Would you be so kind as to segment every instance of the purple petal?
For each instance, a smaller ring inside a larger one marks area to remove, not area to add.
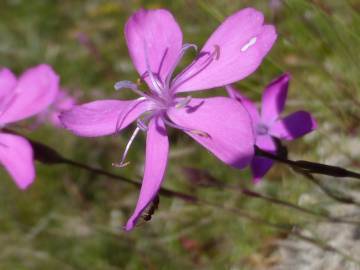
[[[254,148],[254,141],[251,120],[247,112],[240,103],[232,99],[224,97],[216,97],[203,99],[195,98],[184,108],[180,109],[176,108],[172,108],[168,110],[168,117],[176,124],[186,128],[185,132],[203,146],[224,162],[236,168],[242,168],[249,164],[253,156]]]
[[[12,92],[13,88],[15,88],[16,84],[16,77],[10,70],[6,68],[2,68],[0,71],[0,106],[3,101],[3,98],[7,96],[8,94]]]
[[[27,70],[21,77],[20,77],[16,86],[11,93],[7,96],[7,101],[3,113],[0,117],[0,123],[4,124],[21,120],[34,115],[42,111],[53,102],[57,94],[59,85],[59,78],[50,66],[43,64]]]
[[[113,134],[126,127],[136,119],[149,108],[149,103],[140,98],[135,100],[100,100],[73,107],[71,110],[63,112],[60,116],[60,120],[65,127],[78,136],[91,137],[101,136]]]
[[[278,119],[280,114],[284,109],[285,104],[287,96],[290,77],[290,74],[283,74],[278,78],[274,80],[268,85],[264,91],[262,99],[262,103],[261,116],[262,122],[268,124],[266,125],[270,125],[277,119]]]
[[[254,158],[251,163],[251,169],[253,177],[253,183],[256,184],[260,182],[264,176],[271,168],[274,162],[270,159],[262,157],[254,157]]]
[[[302,136],[312,131],[317,128],[317,124],[315,119],[311,115],[311,114],[305,111],[298,111],[282,119],[277,120],[271,128],[270,130],[270,134],[275,137],[286,140],[292,140]]]
[[[276,39],[276,35],[275,28],[270,25],[263,25],[263,13],[251,8],[246,8],[228,17],[216,30],[208,40],[195,61],[179,75],[174,83],[177,92],[182,92],[208,89],[226,85],[242,79],[246,77],[255,71],[271,48]]]
[[[260,116],[256,106],[252,101],[238,91],[232,86],[227,84],[226,89],[228,93],[231,98],[236,100],[240,102],[245,108],[248,112],[253,124],[254,130],[260,120]]]
[[[260,135],[256,137],[256,143],[255,143],[260,149],[271,152],[275,152],[276,150],[276,145],[272,137],[268,135]]]
[[[167,163],[169,147],[168,137],[167,136],[165,126],[161,118],[156,117],[151,119],[147,132],[146,149],[146,157],[145,162],[144,177],[143,179],[139,197],[136,207],[132,215],[128,221],[125,228],[128,231],[133,229],[141,214],[156,196],[160,188],[165,172]]]
[[[10,134],[0,133],[0,162],[5,168],[11,176],[15,182],[17,186],[21,189],[25,189],[33,182],[35,177],[35,173],[33,157],[33,151],[31,146],[29,142],[25,139],[19,136]]]
[[[273,164],[273,160],[262,157],[255,156],[251,164],[251,168],[253,176],[253,181],[254,183],[258,183],[265,174],[269,171]],[[256,141],[256,145],[261,149],[275,154],[276,152],[276,145],[274,141],[271,137],[272,136],[265,135],[261,135],[263,136],[257,136]]]
[[[147,71],[146,58],[147,58],[152,72],[158,76],[164,82],[165,78],[175,63],[182,47],[182,32],[174,18],[170,12],[164,9],[152,10],[147,10],[141,9],[129,18],[125,27],[125,36],[130,55],[135,66],[140,75],[143,76]],[[152,85],[147,77],[146,81],[151,89]]]

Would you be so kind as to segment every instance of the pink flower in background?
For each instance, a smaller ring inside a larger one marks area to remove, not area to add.
[[[0,69],[0,125],[2,128],[7,125],[28,118],[41,112],[54,100],[58,90],[58,85],[59,81],[58,77],[48,65],[43,64],[29,69],[25,72],[17,79],[13,73],[7,68]],[[19,188],[24,189],[28,187],[33,181],[35,177],[35,173],[33,156],[33,152],[30,143],[25,139],[17,135],[0,132],[0,162],[5,168],[11,176]]]
[[[298,111],[285,117],[281,117],[280,114],[284,109],[287,95],[290,77],[288,74],[284,74],[273,81],[267,86],[263,92],[261,114],[259,112],[255,104],[253,103],[247,98],[231,86],[226,87],[229,95],[234,99],[240,101],[247,110],[252,120],[253,128],[256,139],[256,145],[261,149],[275,154],[277,149],[273,137],[290,141],[302,136],[316,129],[317,125],[315,119],[307,111]],[[266,174],[273,164],[272,160],[262,157],[255,156],[252,161],[251,166],[254,181],[257,182]]]
[[[56,127],[62,127],[59,117],[61,113],[62,112],[71,109],[76,103],[76,99],[68,94],[66,90],[62,89],[60,90],[59,90],[57,95],[53,103],[42,112],[37,115],[37,124],[39,124],[43,123],[47,121],[54,125]]]
[[[137,126],[126,147],[119,166],[126,166],[125,158],[131,144],[140,130],[147,133],[145,166],[142,186],[136,208],[126,225],[126,230],[131,230],[144,210],[156,196],[164,177],[169,147],[166,126],[182,130],[224,162],[236,168],[243,168],[252,161],[254,140],[250,118],[245,109],[232,99],[224,97],[202,98],[180,97],[179,93],[209,89],[225,85],[242,79],[255,71],[276,40],[276,33],[273,26],[263,24],[264,19],[261,12],[248,8],[236,13],[226,19],[210,37],[196,59],[177,76],[173,76],[176,68],[187,50],[196,46],[192,44],[183,44],[181,31],[172,14],[165,10],[140,10],[129,19],[125,27],[125,36],[131,58],[142,79],[146,82],[150,90],[146,92],[140,90],[137,84],[127,81],[120,81],[114,86],[117,90],[128,88],[141,97],[133,100],[101,100],[78,106],[60,116],[62,122],[67,129],[80,136],[94,137],[117,133],[136,120]]]

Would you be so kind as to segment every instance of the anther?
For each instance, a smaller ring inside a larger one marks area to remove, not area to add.
[[[207,133],[203,131],[199,130],[190,130],[189,132],[195,135],[196,135],[206,138],[211,138],[211,136]]]
[[[136,82],[136,84],[138,87],[142,85],[142,79],[140,78],[138,78]]]
[[[129,162],[126,162],[122,163],[112,163],[112,165],[113,167],[122,168],[127,166],[131,163]]]
[[[178,103],[175,106],[176,109],[180,109],[183,108],[189,104],[192,98],[191,96],[187,96],[187,97],[183,99]]]

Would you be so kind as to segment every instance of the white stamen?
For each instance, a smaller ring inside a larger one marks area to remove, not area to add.
[[[138,126],[133,133],[130,139],[127,144],[121,160],[120,163],[113,163],[112,165],[116,167],[123,167],[127,166],[130,162],[125,162],[126,157],[129,150],[133,142],[140,130],[140,129]]]
[[[130,81],[125,80],[123,81],[119,81],[115,83],[114,87],[116,91],[118,91],[125,88],[125,89],[129,89],[133,91],[135,93],[141,96],[142,97],[146,98],[155,102],[156,102],[156,99],[146,94],[140,90],[138,89],[137,84],[134,83]]]
[[[254,45],[255,45],[256,41],[257,41],[257,37],[255,37],[251,38],[248,42],[249,43],[247,43],[241,48],[241,52],[245,52],[246,51],[251,47]]]
[[[119,81],[115,83],[114,87],[116,91],[118,91],[125,88],[126,89],[137,89],[137,84],[134,83],[130,81],[124,80],[123,81]]]

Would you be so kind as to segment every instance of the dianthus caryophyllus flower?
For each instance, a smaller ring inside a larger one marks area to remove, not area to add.
[[[25,72],[17,79],[13,73],[7,68],[0,69],[0,125],[2,129],[7,125],[30,117],[37,114],[45,109],[54,100],[58,90],[59,78],[52,69],[47,65],[43,64],[29,69]],[[24,189],[28,187],[33,181],[35,177],[35,172],[32,147],[28,141],[20,136],[6,133],[0,131],[0,162],[5,168],[11,176],[19,188]]]
[[[74,97],[70,96],[66,90],[62,89],[60,90],[59,90],[53,103],[49,106],[42,112],[37,115],[37,124],[40,124],[46,121],[50,122],[50,123],[56,127],[62,127],[59,117],[61,113],[62,112],[71,109],[76,104],[76,100]]]
[[[297,111],[285,117],[279,116],[284,109],[288,91],[290,77],[289,74],[283,74],[268,85],[263,92],[261,112],[260,114],[255,104],[242,94],[231,86],[226,87],[229,95],[234,99],[240,101],[242,105],[246,108],[252,120],[252,124],[256,140],[255,144],[261,149],[271,153],[276,154],[277,148],[274,138],[290,141],[302,136],[316,129],[317,125],[315,119],[307,111]],[[268,172],[273,164],[273,161],[267,158],[255,156],[251,163],[251,168],[254,181],[257,182]]]
[[[187,50],[196,46],[182,43],[182,33],[171,13],[165,10],[139,10],[127,22],[125,28],[125,36],[132,62],[142,78],[148,85],[150,91],[142,92],[137,84],[127,81],[121,81],[115,84],[115,89],[129,88],[141,97],[133,100],[101,100],[78,106],[60,116],[63,125],[77,135],[90,137],[107,135],[117,133],[136,120],[137,126],[126,148],[119,166],[126,164],[125,158],[131,144],[139,131],[147,131],[145,168],[139,199],[134,212],[126,224],[126,230],[131,230],[144,210],[156,196],[164,176],[169,148],[166,126],[182,130],[224,162],[236,168],[242,168],[248,165],[253,155],[253,136],[250,119],[245,109],[232,99],[225,97],[201,98],[181,97],[176,94],[192,91],[204,90],[221,86],[240,80],[255,71],[272,46],[276,38],[274,26],[263,25],[263,14],[251,8],[247,8],[236,13],[226,19],[210,37],[196,59],[174,78],[173,73]]]

